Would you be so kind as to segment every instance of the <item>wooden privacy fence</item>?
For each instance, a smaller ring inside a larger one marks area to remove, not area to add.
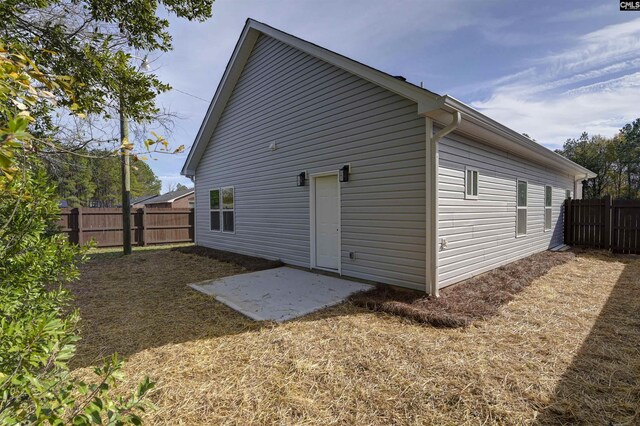
[[[571,200],[565,200],[565,206],[564,235],[566,244],[571,245],[605,249],[618,253],[640,254],[640,200],[612,200],[608,196],[601,199]]]
[[[160,208],[140,209],[132,209],[131,216],[131,236],[132,244],[140,246],[156,244],[164,244],[188,242],[194,242],[194,209]],[[61,217],[58,223],[71,242],[79,244],[84,244],[92,239],[96,241],[98,247],[104,247],[123,246],[122,208],[75,208],[73,209],[62,209]]]

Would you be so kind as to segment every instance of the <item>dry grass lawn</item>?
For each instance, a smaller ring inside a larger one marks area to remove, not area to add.
[[[346,304],[285,324],[255,323],[206,296],[186,287],[187,283],[243,272],[239,267],[203,257],[171,251],[147,251],[126,258],[98,256],[82,268],[82,281],[73,286],[83,319],[83,339],[75,364],[78,374],[85,374],[97,357],[116,351],[129,359],[125,368],[131,383],[147,374],[158,383],[150,397],[158,408],[146,417],[148,424],[323,424],[640,424],[640,259],[585,252],[567,263],[553,269],[524,290],[496,316],[461,329],[439,329]]]

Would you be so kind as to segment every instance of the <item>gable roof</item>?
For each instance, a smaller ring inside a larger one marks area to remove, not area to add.
[[[417,103],[418,115],[423,115],[431,118],[440,125],[447,125],[452,119],[452,115],[459,112],[463,118],[456,131],[507,151],[547,166],[565,171],[581,178],[596,177],[594,173],[521,134],[503,125],[456,99],[447,95],[440,95],[307,41],[301,39],[252,19],[248,19],[234,50],[181,171],[183,175],[194,176],[196,168],[216,127],[218,122],[258,38],[262,34],[268,36],[380,86]]]
[[[131,199],[131,205],[143,203],[144,201],[149,200],[158,196],[159,195],[145,195],[137,197]]]
[[[143,202],[145,205],[150,204],[165,203],[169,203],[194,193],[194,188],[184,188],[166,193],[154,197]]]

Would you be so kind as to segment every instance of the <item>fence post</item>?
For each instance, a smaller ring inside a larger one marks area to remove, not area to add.
[[[140,209],[142,212],[141,224],[142,230],[142,244],[140,245],[145,246],[147,243],[147,216],[146,209],[147,208],[143,207]]]
[[[195,242],[195,208],[191,208],[191,209],[189,213],[189,226],[190,224],[189,233],[189,237],[192,242]]]
[[[571,237],[570,233],[571,225],[570,227],[571,215],[571,199],[567,198],[564,203],[565,204],[564,213],[564,243],[571,246]]]
[[[76,210],[77,216],[78,236],[78,245],[82,245],[84,243],[83,238],[83,216],[82,207],[78,207]]]
[[[612,234],[611,217],[611,197],[612,196],[608,195],[604,197],[604,248],[607,250],[611,250],[611,238]]]

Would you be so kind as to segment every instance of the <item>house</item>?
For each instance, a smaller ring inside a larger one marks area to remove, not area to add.
[[[580,196],[580,181],[595,174],[449,96],[442,96],[256,21],[248,19],[181,172],[195,180],[195,239],[197,245],[268,258],[277,258],[290,265],[332,271],[342,275],[421,290],[437,295],[438,289],[563,243],[562,205],[565,198]]]
[[[153,198],[157,197],[159,195],[144,195],[142,196],[136,197],[132,199],[131,198],[131,203],[130,203],[132,208],[143,208],[144,206],[144,202]]]
[[[168,192],[143,201],[142,204],[148,208],[190,208],[194,207],[194,188],[184,188]]]

